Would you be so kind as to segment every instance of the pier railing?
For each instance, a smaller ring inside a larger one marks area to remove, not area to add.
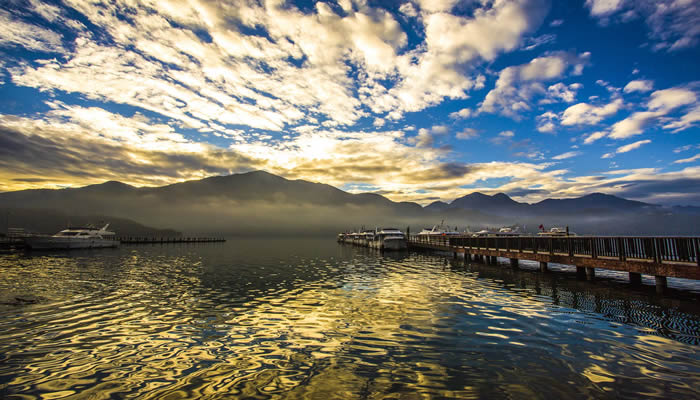
[[[700,266],[700,238],[694,237],[631,237],[579,236],[530,236],[508,237],[479,237],[450,235],[442,236],[412,235],[409,239],[409,243],[428,245],[436,247],[460,247],[468,249],[481,249],[534,254],[543,253],[573,257],[586,257],[594,259],[641,260],[659,263],[667,262],[684,263],[694,263]]]

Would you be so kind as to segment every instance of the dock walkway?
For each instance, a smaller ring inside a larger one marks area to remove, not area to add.
[[[540,262],[540,271],[547,272],[547,263],[556,263],[576,266],[577,274],[590,280],[594,279],[596,268],[628,272],[631,284],[641,284],[641,274],[654,275],[657,292],[663,292],[667,284],[667,277],[673,277],[700,280],[700,238],[694,237],[618,237],[596,236],[529,236],[507,237],[479,237],[456,235],[443,236],[411,235],[408,239],[408,247],[413,248],[450,252],[455,255],[495,265],[497,257],[508,258],[513,267],[517,267],[520,259]]]
[[[117,237],[116,240],[118,240],[123,244],[158,244],[181,243],[205,243],[226,242],[226,238],[206,237],[130,237]]]

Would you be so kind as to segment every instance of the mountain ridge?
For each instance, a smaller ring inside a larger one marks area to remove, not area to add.
[[[504,193],[491,195],[474,192],[456,199],[449,203],[437,201],[423,207],[414,202],[395,202],[377,193],[349,193],[330,185],[302,180],[291,180],[261,170],[246,173],[217,176],[154,187],[136,187],[116,181],[110,181],[78,188],[54,189],[37,189],[0,193],[0,207],[57,209],[69,215],[112,215],[159,228],[172,228],[180,231],[243,234],[324,235],[361,226],[415,226],[431,226],[444,219],[452,226],[508,226],[518,223],[531,226],[546,225],[569,225],[578,232],[647,234],[652,233],[686,234],[697,232],[700,225],[700,215],[695,208],[661,208],[655,205],[599,193],[568,199],[547,199],[533,204],[517,202]]]

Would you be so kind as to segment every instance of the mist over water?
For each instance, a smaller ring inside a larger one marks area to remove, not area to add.
[[[610,276],[596,283],[580,282],[569,275],[537,273],[500,266],[471,265],[445,256],[416,253],[382,253],[335,243],[332,239],[234,239],[224,244],[129,246],[106,250],[0,256],[0,397],[5,398],[268,398],[501,398],[697,398],[700,390],[700,312],[694,292],[657,298],[652,288],[632,290]]]

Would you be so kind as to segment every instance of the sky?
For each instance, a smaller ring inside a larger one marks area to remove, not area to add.
[[[700,205],[700,3],[692,0],[435,0],[339,1],[69,0],[4,0],[0,5],[0,191],[81,186],[114,180],[137,186],[154,186],[260,169],[288,178],[327,183],[351,192],[376,192],[396,201],[414,201],[425,205],[437,200],[448,201],[476,191],[491,194],[503,192],[520,201],[575,197],[598,192],[664,205]]]

